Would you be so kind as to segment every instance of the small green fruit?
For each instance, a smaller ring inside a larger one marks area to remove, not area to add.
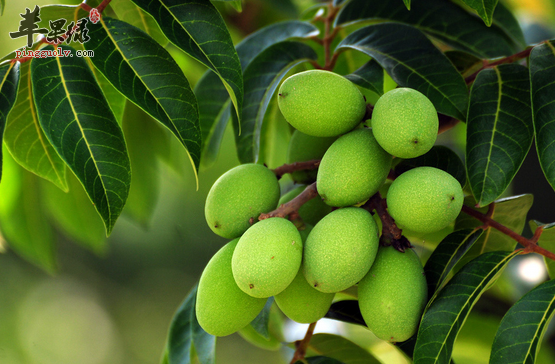
[[[324,156],[319,167],[317,179],[317,188],[320,195],[326,204],[339,207],[355,205],[366,200],[378,191],[385,181],[390,170],[392,157],[378,144],[370,129],[358,129],[343,136],[333,143]]]
[[[418,257],[411,249],[407,249],[403,254],[391,247],[380,247],[374,263],[368,273],[358,285],[359,306],[363,317],[368,327],[378,338],[392,342],[401,342],[410,338],[416,331],[423,311],[427,301],[427,286],[423,268]]]
[[[306,223],[311,225],[315,225],[319,221],[326,215],[331,212],[332,208],[328,205],[323,202],[318,196],[313,198],[301,206],[298,211],[299,217]],[[306,186],[302,185],[304,186],[299,186],[292,190],[288,192],[279,199],[278,206],[288,202],[303,192]]]
[[[280,193],[280,188],[276,177],[272,171],[262,165],[254,164],[243,164],[231,169],[225,173],[214,183],[207,196],[205,207],[205,215],[207,223],[213,232],[225,238],[237,238],[252,225],[248,222],[252,218],[255,223],[261,213],[268,212],[276,208]]]
[[[364,97],[353,83],[345,78],[335,73],[322,70],[310,70],[295,74],[284,81],[279,89],[278,98],[278,105],[285,119],[298,130],[306,134],[319,137],[328,137],[337,136],[352,130],[357,124],[361,122],[366,112],[366,107]]]
[[[338,137],[316,137],[308,135],[296,130],[293,134],[290,140],[287,153],[286,163],[302,162],[317,159],[321,159],[329,147]],[[316,181],[317,169],[312,170],[295,171],[290,175],[295,182],[300,183],[309,184]]]
[[[438,117],[435,107],[427,97],[414,89],[406,88],[397,88],[386,93],[378,99],[372,113],[372,130],[378,142],[388,153],[401,158],[414,158],[424,154],[430,150],[436,141],[439,125]]]
[[[292,281],[296,275],[301,265],[303,245],[300,234],[294,224],[287,219],[279,218],[269,218],[259,222],[247,230],[240,239],[232,259],[232,269],[235,280],[240,289],[251,296],[260,298],[273,296],[284,290]]]
[[[231,265],[232,256],[239,239],[235,239],[224,246],[212,257],[202,273],[197,291],[196,312],[197,319],[201,327],[207,332],[216,336],[224,336],[232,334],[250,323],[264,307],[267,299],[251,297],[239,289],[233,277]]]
[[[359,282],[369,270],[376,255],[379,241],[377,225],[369,212],[357,207],[349,207],[332,211],[316,225],[310,233],[304,247],[302,271],[306,279],[313,287],[322,292],[331,293],[346,289]]]
[[[310,323],[315,322],[323,317],[329,309],[332,303],[335,293],[324,293],[315,289],[309,284],[300,270],[298,274],[288,287],[282,292],[275,296],[275,302],[285,315],[291,319],[299,323]]]
[[[443,229],[456,219],[462,208],[464,197],[463,191],[459,182],[447,172],[433,167],[418,167],[405,172],[395,179],[388,190],[387,203],[389,213],[401,227],[420,233],[432,233]]]

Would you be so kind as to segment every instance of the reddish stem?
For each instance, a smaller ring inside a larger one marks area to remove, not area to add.
[[[304,359],[310,341],[313,335],[315,327],[317,322],[312,322],[309,326],[306,333],[304,338],[300,341],[296,341],[296,350],[290,364],[293,364],[300,360]]]
[[[111,1],[112,0],[103,0],[101,4],[96,8],[100,14],[101,13],[102,13],[104,9],[108,6]]]
[[[483,65],[480,69],[466,78],[465,81],[468,84],[472,83],[476,78],[478,74],[483,70],[487,68],[491,68],[498,65],[508,63],[512,63],[522,59],[528,57],[533,47],[529,47],[524,50],[515,54],[491,62],[484,60]]]
[[[285,173],[290,173],[301,170],[310,170],[317,169],[321,161],[321,160],[317,159],[301,162],[296,162],[289,164],[285,164],[273,170],[278,179],[282,177]]]
[[[316,181],[314,183],[306,187],[306,189],[293,199],[290,201],[280,206],[275,210],[268,213],[264,213],[260,215],[258,219],[261,220],[274,217],[285,217],[295,212],[305,203],[318,195],[316,185]]]

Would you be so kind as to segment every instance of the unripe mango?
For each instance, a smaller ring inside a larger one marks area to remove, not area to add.
[[[401,158],[414,158],[424,154],[430,150],[436,141],[439,125],[438,115],[432,102],[424,95],[418,91],[408,88],[397,88],[386,93],[378,99],[372,113],[372,130],[378,142],[388,153]]]
[[[411,249],[407,249],[403,254],[392,247],[380,247],[374,263],[368,273],[358,285],[359,306],[363,317],[368,327],[378,338],[392,342],[401,342],[410,338],[416,331],[423,311],[427,301],[427,286],[423,268],[419,258]]]
[[[377,253],[379,240],[377,225],[369,212],[361,208],[355,207],[349,207],[333,211],[321,220],[310,233],[304,247],[302,271],[308,282],[319,291],[328,293],[337,292],[348,288],[360,281],[369,270]]]
[[[400,227],[409,229],[415,232],[424,233],[432,233],[443,229],[456,219],[462,208],[464,197],[461,185],[455,178],[445,171],[432,167],[418,167],[405,172],[395,179],[388,190],[387,199],[388,211]]]
[[[391,167],[392,157],[378,144],[370,129],[358,129],[341,137],[332,144],[323,157],[318,171],[317,182],[318,192],[326,204],[339,207],[355,205],[366,200],[378,191],[385,181]]]
[[[275,217],[263,220],[254,225],[246,231],[240,239],[232,258],[232,267],[233,275],[237,284],[242,291],[254,297],[268,297],[278,294],[286,288],[295,277],[301,265],[303,245],[300,234],[294,224],[287,219]]]
[[[285,119],[298,130],[306,134],[319,137],[327,137],[338,136],[351,130],[361,122],[366,112],[366,107],[364,97],[353,83],[345,78],[335,73],[322,70],[309,70],[292,75],[283,82],[278,92],[278,105]]]
[[[295,130],[289,142],[286,160],[286,163],[302,162],[317,159],[321,159],[329,147],[338,137],[316,137],[305,134],[297,130]],[[316,181],[317,169],[312,170],[306,170],[296,171],[290,174],[292,178],[295,182],[300,183],[309,184]]]
[[[237,238],[252,225],[248,222],[252,218],[255,223],[261,213],[268,212],[276,208],[280,193],[279,185],[275,174],[264,166],[256,164],[244,164],[233,168],[225,173],[214,183],[207,196],[205,207],[205,215],[207,223],[213,232],[225,238]]]
[[[266,303],[266,299],[251,297],[238,288],[233,277],[231,265],[232,256],[239,239],[235,239],[224,246],[213,256],[205,268],[201,276],[197,292],[196,307],[196,316],[201,327],[207,332],[216,336],[225,336],[235,332],[249,324],[260,312]]]
[[[275,302],[285,315],[291,319],[299,323],[310,323],[315,322],[323,317],[329,309],[332,303],[335,293],[324,293],[313,288],[304,277],[300,269],[298,274],[288,287],[282,292],[275,296]]]
[[[315,225],[319,221],[332,210],[331,206],[325,204],[319,196],[313,198],[301,206],[298,210],[299,217],[306,223],[311,225]],[[302,185],[304,186],[299,186],[292,190],[288,192],[279,199],[278,206],[288,202],[303,192],[306,186]]]

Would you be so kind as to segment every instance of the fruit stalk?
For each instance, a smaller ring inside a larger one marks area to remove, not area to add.
[[[283,164],[283,165],[272,170],[279,180],[284,174],[302,170],[310,170],[317,169],[320,164],[321,160],[317,159],[301,162],[296,162],[288,164]]]
[[[273,217],[281,217],[283,218],[292,213],[297,211],[302,205],[314,197],[318,196],[317,187],[315,182],[307,186],[305,190],[296,197],[287,203],[282,205],[275,210],[268,213],[263,213],[258,217],[259,221]]]
[[[304,338],[300,341],[296,341],[296,350],[290,364],[295,364],[298,360],[302,360],[305,356],[308,345],[313,335],[315,327],[317,322],[312,322],[314,323],[309,324],[309,326],[306,333]]]

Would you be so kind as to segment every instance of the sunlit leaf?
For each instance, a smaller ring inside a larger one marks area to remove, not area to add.
[[[448,60],[430,41],[426,36],[417,29],[407,25],[394,23],[382,23],[362,28],[352,33],[339,43],[336,52],[348,49],[354,49],[372,57],[383,67],[396,83],[403,87],[409,87],[420,91],[430,99],[438,112],[454,117],[460,120],[465,120],[468,100],[467,88],[462,77]]]
[[[19,89],[16,102],[12,111],[9,115],[4,136],[4,141],[13,158],[22,166],[28,170],[53,183],[62,190],[67,191],[66,172],[65,164],[56,152],[42,130],[38,118],[33,98],[30,72],[30,61],[21,64],[20,68],[21,72]]]
[[[493,19],[493,14],[498,1],[499,0],[462,0],[464,3],[477,12],[480,17],[482,18],[486,25],[491,26]]]
[[[167,51],[145,33],[127,23],[104,16],[98,24],[90,26],[90,34],[91,40],[85,44],[86,48],[95,51],[95,57],[90,58],[94,64],[119,91],[169,129],[187,149],[192,164],[196,172],[200,163],[200,147],[201,139],[196,98],[187,80],[179,67]]]
[[[414,364],[449,363],[454,343],[459,331],[462,327],[466,318],[474,305],[485,290],[487,290],[496,279],[507,264],[518,252],[489,252],[481,255],[463,267],[439,293],[429,306],[420,323],[414,355]]]
[[[494,340],[489,364],[522,363],[535,363],[541,342],[550,321],[555,311],[555,280],[550,280],[540,285],[529,292],[512,306],[502,319]]]
[[[10,61],[0,65],[0,181],[2,177],[2,142],[7,119],[10,112],[14,106],[18,93],[18,89],[20,81],[20,66],[19,62],[11,63]]]
[[[237,112],[237,116],[241,118],[240,112],[243,102],[243,84],[241,67],[238,56],[225,23],[217,9],[209,1],[195,0],[133,0],[133,2],[154,17],[164,34],[169,40],[188,54],[206,66],[218,75],[225,87]]]
[[[273,98],[270,103],[264,118],[261,132],[260,149],[260,153],[259,160],[263,162],[269,168],[276,168],[286,163],[286,153],[283,152],[287,150],[292,133],[290,125],[283,116],[278,105],[277,98]]]
[[[541,167],[548,182],[555,190],[555,143],[552,142],[555,140],[555,103],[553,103],[555,92],[555,85],[552,81],[555,77],[555,69],[552,64],[555,64],[555,41],[550,41],[533,48],[530,55],[529,62],[531,89],[531,95],[536,144],[537,151]]]
[[[381,96],[384,92],[383,83],[384,85],[384,76],[382,67],[374,60],[372,59],[357,70],[351,74],[344,76],[348,79],[357,85],[372,91]]]
[[[33,94],[41,127],[57,152],[80,180],[103,220],[109,234],[123,208],[128,194],[130,181],[130,165],[123,135],[87,63],[81,58],[75,56],[75,51],[66,45],[63,50],[69,50],[74,57],[61,57],[36,58],[31,61],[31,70]],[[55,47],[49,46],[43,49],[53,51]]]
[[[379,364],[382,363],[378,360],[366,350],[358,345],[341,336],[329,334],[315,334],[311,339],[307,349],[307,356],[324,356],[338,360],[345,364]]]
[[[550,251],[555,253],[555,223],[543,224],[535,220],[530,220],[529,225],[533,233],[540,225],[544,229],[538,241],[538,245]],[[555,261],[549,258],[545,257],[544,258],[549,276],[551,279],[555,278]]]
[[[106,78],[94,65],[90,59],[91,58],[86,58],[88,62],[90,67],[93,72],[102,91],[105,96],[107,101],[110,106],[118,123],[121,127],[125,109],[127,102],[127,98],[116,89]]]
[[[485,206],[497,199],[506,189],[516,174],[523,162],[531,146],[534,136],[530,102],[530,85],[527,67],[515,64],[505,64],[481,71],[472,85],[467,122],[467,133],[466,166],[471,189],[479,206]]]
[[[242,163],[256,162],[259,156],[260,138],[263,119],[271,99],[280,82],[290,69],[301,63],[316,59],[317,55],[311,47],[298,42],[285,41],[270,46],[258,55],[244,71],[245,95],[241,131],[241,135],[236,135],[236,142],[239,158]]]
[[[141,9],[130,0],[118,0],[110,3],[110,5],[119,19],[128,23],[140,29],[148,34],[160,44],[164,46],[169,42],[160,29],[160,28],[152,16]]]

